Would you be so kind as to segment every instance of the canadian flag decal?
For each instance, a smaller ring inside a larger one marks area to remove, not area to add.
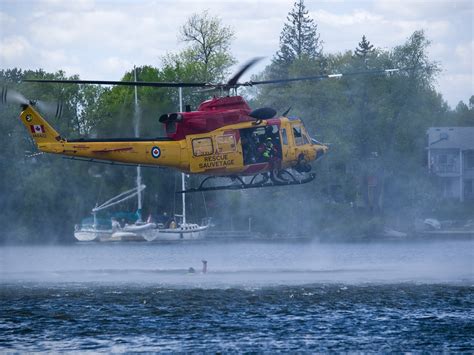
[[[30,130],[31,128],[32,133],[45,133],[44,125],[30,125]]]

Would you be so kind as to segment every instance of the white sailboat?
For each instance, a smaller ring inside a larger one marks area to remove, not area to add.
[[[117,225],[112,222],[112,225],[109,225],[109,221],[103,222],[97,216],[98,212],[109,208],[137,196],[145,189],[145,185],[141,185],[127,191],[123,192],[116,196],[97,206],[92,209],[92,214],[93,216],[92,223],[83,222],[80,226],[76,226],[74,234],[75,238],[80,241],[107,241],[111,239],[113,234],[118,231]],[[149,223],[148,228],[153,228],[157,226]]]
[[[210,224],[208,219],[201,225],[194,223],[188,223],[186,220],[186,197],[184,192],[182,195],[182,215],[175,215],[179,220],[176,225],[173,220],[167,228],[148,229],[140,234],[148,241],[165,241],[196,240],[205,238]],[[182,186],[182,190],[185,191],[185,175],[183,172],[181,175]]]

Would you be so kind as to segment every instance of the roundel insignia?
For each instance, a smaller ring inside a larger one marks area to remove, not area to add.
[[[161,154],[161,152],[159,148],[160,147],[154,146],[151,150],[151,154],[153,157],[154,158],[159,158]]]
[[[31,122],[32,121],[32,117],[29,113],[27,116],[26,114],[26,121]]]

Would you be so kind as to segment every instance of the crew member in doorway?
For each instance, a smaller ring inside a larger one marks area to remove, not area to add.
[[[268,137],[267,137],[263,143],[259,146],[258,151],[263,161],[270,161],[273,157],[277,155],[277,151],[276,148],[273,143],[272,138]]]

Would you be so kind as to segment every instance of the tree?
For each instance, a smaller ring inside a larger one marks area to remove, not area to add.
[[[201,82],[216,81],[218,79],[206,80],[203,68],[203,64],[194,60],[190,50],[186,50],[175,54],[168,54],[162,58],[162,63],[163,81],[176,82]],[[196,108],[203,100],[207,99],[207,94],[203,92],[199,93],[195,88],[182,88],[182,97],[184,105],[191,105],[191,107]],[[174,104],[174,110],[178,110],[179,106],[178,89],[169,89],[175,93],[172,97],[172,101]],[[219,75],[220,79],[225,75]],[[207,74],[211,76],[215,74]]]
[[[361,57],[365,58],[369,53],[373,51],[373,47],[375,47],[368,41],[367,40],[365,35],[363,35],[362,40],[363,41],[359,42],[358,46],[355,50],[355,54],[357,57]]]
[[[474,126],[474,95],[469,98],[469,105],[467,105],[462,101],[459,102],[454,111],[452,116],[453,125],[464,126]]]
[[[181,28],[180,32],[181,36],[181,40],[190,44],[189,48],[173,59],[178,59],[182,62],[187,63],[199,63],[202,80],[206,81],[224,79],[228,69],[235,63],[235,59],[229,52],[230,44],[234,37],[234,32],[229,26],[224,26],[219,18],[211,15],[205,10],[202,14],[193,14]]]
[[[355,57],[359,59],[362,63],[361,65],[362,65],[364,69],[368,69],[368,61],[370,56],[375,53],[374,46],[368,41],[367,40],[365,35],[363,35],[361,42],[359,42],[358,46],[355,50]]]
[[[288,22],[284,24],[280,37],[280,48],[273,61],[283,66],[288,66],[296,60],[305,57],[312,59],[316,59],[321,55],[322,49],[322,43],[317,32],[317,26],[309,16],[303,0],[294,3],[293,9],[289,13],[287,18]]]

